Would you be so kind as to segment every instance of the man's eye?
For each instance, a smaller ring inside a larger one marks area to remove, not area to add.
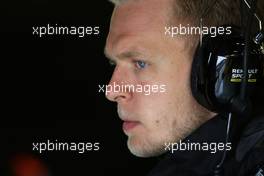
[[[135,61],[136,67],[140,69],[144,69],[147,65],[147,63],[143,61],[138,60],[140,61]]]

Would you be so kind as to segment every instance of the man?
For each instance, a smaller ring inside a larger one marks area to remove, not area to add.
[[[133,85],[144,87],[148,85],[155,86],[155,88],[164,88],[146,95],[143,89],[135,90],[128,86],[121,90],[117,91],[111,91],[106,94],[107,98],[112,101],[117,102],[117,109],[119,117],[124,121],[123,126],[124,133],[128,136],[127,144],[130,151],[135,155],[141,157],[147,157],[158,156],[168,151],[170,149],[165,149],[167,144],[181,141],[204,142],[224,142],[225,138],[225,133],[226,121],[218,117],[215,113],[208,110],[199,104],[192,95],[190,85],[190,79],[193,56],[199,42],[199,34],[170,36],[166,35],[165,28],[172,26],[200,26],[202,17],[204,26],[219,26],[225,24],[240,25],[239,3],[238,0],[220,0],[214,3],[210,0],[161,0],[113,0],[115,7],[113,14],[109,33],[106,44],[105,53],[115,67],[109,86],[122,85]],[[174,155],[170,155],[153,170],[149,175],[208,175],[212,173],[216,165],[221,160],[222,152],[216,152],[213,154],[210,152],[188,151],[180,151]]]

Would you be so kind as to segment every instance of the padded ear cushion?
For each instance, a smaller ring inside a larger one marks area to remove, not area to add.
[[[215,112],[216,110],[208,95],[208,91],[209,85],[207,77],[208,77],[208,71],[206,66],[205,63],[204,63],[209,56],[208,53],[210,49],[209,46],[211,46],[210,37],[204,35],[203,39],[203,43],[201,46],[200,42],[196,49],[193,60],[192,64],[191,75],[191,87],[192,93],[194,97],[198,102],[200,104],[211,111]]]
[[[232,65],[234,64],[234,59],[227,57],[231,55],[236,55],[236,60],[240,60],[242,59],[240,55],[243,51],[242,39],[241,37],[239,28],[233,26],[231,35],[219,35],[212,37],[209,35],[204,35],[202,41],[197,48],[194,56],[193,61],[191,75],[191,85],[192,93],[196,100],[203,106],[209,110],[213,112],[222,112],[227,107],[231,105],[227,104],[230,102],[232,97],[236,96],[237,92],[236,86],[230,85],[228,75],[224,72],[231,72]]]

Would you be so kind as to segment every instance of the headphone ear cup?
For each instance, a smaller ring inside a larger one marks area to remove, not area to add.
[[[240,95],[243,79],[244,45],[245,47],[244,39],[241,35],[240,28],[232,27],[232,33],[229,35],[218,35],[214,38],[209,35],[203,35],[203,42],[199,44],[194,55],[191,71],[191,88],[193,96],[197,101],[200,104],[212,112],[223,113],[232,112],[242,114],[249,110],[251,102],[256,100],[253,96],[256,92],[259,92],[257,88],[263,88],[263,72],[261,77],[261,71],[263,71],[263,57],[259,53],[259,47],[252,43],[250,55],[250,59],[248,65],[248,82],[246,86],[247,92],[246,100],[242,100]],[[258,97],[262,93],[257,93]]]
[[[213,112],[221,113],[222,112],[229,112],[232,105],[232,99],[238,97],[239,93],[240,84],[232,84],[230,80],[232,72],[232,68],[242,68],[242,60],[243,45],[241,45],[241,39],[239,31],[238,32],[235,28],[231,35],[217,35],[216,37],[212,37],[209,35],[204,35],[202,41],[197,48],[194,56],[193,61],[191,75],[191,87],[193,95],[197,101],[199,103],[207,109]]]
[[[203,37],[203,44],[199,44],[196,49],[193,60],[192,64],[191,75],[191,87],[192,93],[197,102],[209,110],[214,112],[216,110],[213,106],[208,96],[208,84],[207,79],[208,75],[206,75],[207,71],[205,64],[204,65],[205,58],[210,57],[206,54],[208,39],[207,37]]]

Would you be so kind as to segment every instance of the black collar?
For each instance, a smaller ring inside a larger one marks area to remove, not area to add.
[[[165,155],[163,160],[150,172],[149,176],[175,176],[175,174],[180,175],[209,175],[214,171],[215,167],[220,161],[222,157],[223,151],[216,151],[215,153],[209,149],[206,152],[206,143],[212,148],[216,145],[220,143],[225,143],[225,139],[227,120],[221,116],[217,115],[203,124],[182,141],[182,143],[189,144],[200,144],[201,146],[205,146],[202,151],[194,150],[189,150],[195,148],[190,146],[188,150],[183,150],[185,151],[180,150],[172,152],[170,151]]]

